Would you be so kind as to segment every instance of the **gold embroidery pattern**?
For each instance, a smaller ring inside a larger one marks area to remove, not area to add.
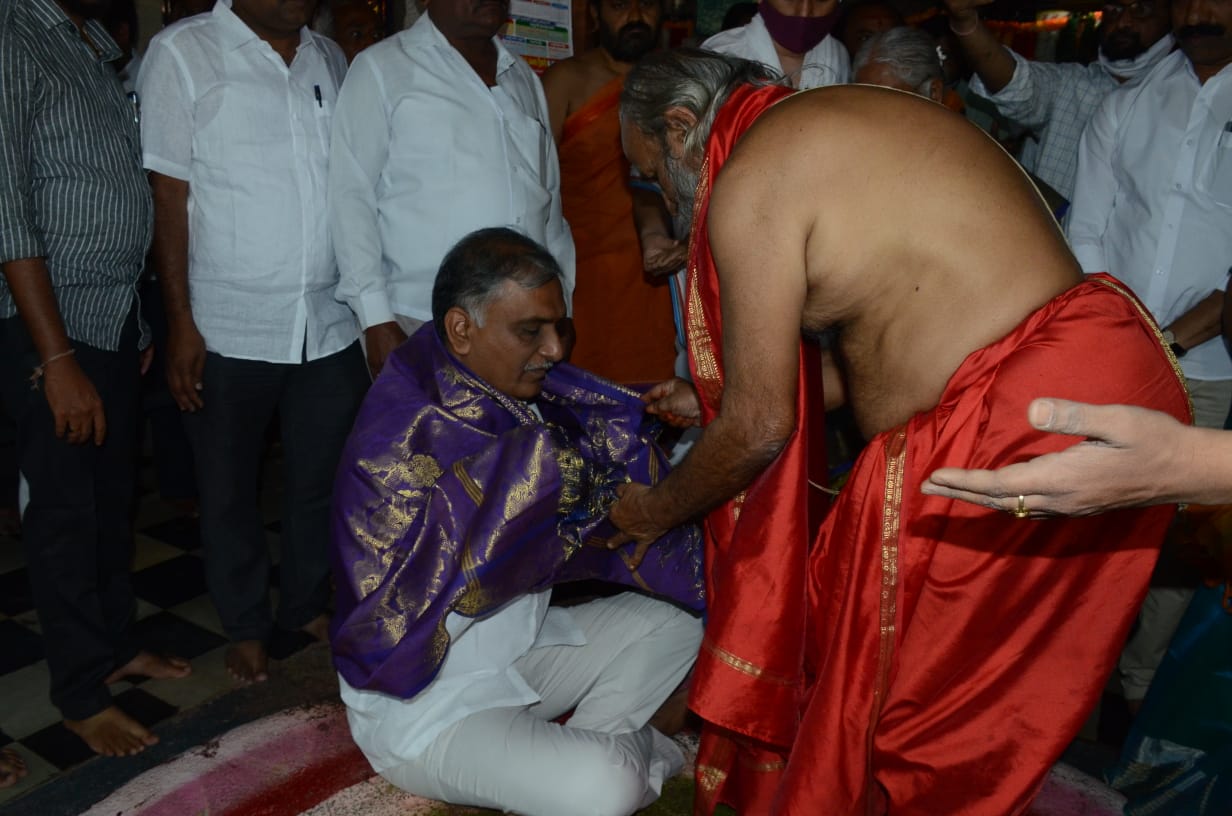
[[[721,662],[733,669],[748,676],[767,682],[780,685],[792,685],[796,682],[795,678],[778,675],[767,672],[759,666],[735,655],[714,644],[709,638],[704,638],[701,648],[708,652]]]
[[[906,428],[901,426],[885,443],[886,468],[881,537],[881,579],[879,611],[879,652],[871,718],[867,732],[868,765],[871,775],[873,738],[884,700],[895,639],[896,606],[898,585],[898,541],[900,529],[903,479],[906,451]]]
[[[700,295],[700,269],[695,258],[708,248],[697,246],[704,218],[695,218],[691,229],[690,244],[691,251],[687,288],[686,333],[691,359],[696,369],[695,385],[704,392],[708,403],[717,406],[723,385],[715,351],[715,342],[707,327]],[[705,201],[709,195],[709,157],[703,164],[695,194],[695,201]]]
[[[698,787],[708,794],[713,794],[720,786],[726,778],[726,772],[712,766],[704,765],[698,765],[695,772],[695,776]]]
[[[1153,316],[1142,305],[1136,298],[1123,287],[1109,280],[1101,278],[1093,278],[1092,280],[1101,284],[1117,292],[1127,299],[1135,308],[1154,334],[1157,340],[1165,352],[1172,368],[1186,394],[1190,415],[1193,415],[1194,407],[1185,376],[1174,353],[1169,344],[1165,342],[1161,331]]]

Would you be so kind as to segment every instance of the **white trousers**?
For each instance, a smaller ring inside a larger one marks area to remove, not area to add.
[[[1171,639],[1192,598],[1194,588],[1190,586],[1156,586],[1154,580],[1138,616],[1138,628],[1126,644],[1118,661],[1118,671],[1125,700],[1138,701],[1143,699],[1164,656]],[[1186,380],[1194,407],[1194,424],[1199,427],[1223,428],[1232,400],[1232,381],[1222,380],[1212,381]]]
[[[386,780],[411,793],[456,804],[496,809],[529,816],[627,816],[657,799],[663,781],[679,771],[684,757],[676,745],[646,723],[683,679],[695,660],[702,633],[701,621],[667,603],[628,592],[568,609],[588,641],[584,646],[551,646],[531,650],[514,665],[542,700],[535,705],[478,712],[443,730],[422,754],[381,774]],[[552,721],[572,709],[573,714],[564,726]]]

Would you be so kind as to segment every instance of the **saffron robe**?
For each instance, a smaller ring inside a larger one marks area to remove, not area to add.
[[[577,281],[573,297],[573,314],[577,340],[570,362],[614,381],[627,384],[659,382],[674,375],[675,334],[668,278],[652,282],[645,274],[641,249],[633,217],[633,198],[629,185],[630,167],[621,147],[618,108],[623,77],[610,82],[565,120],[559,152],[563,214],[572,231],[576,250]]]
[[[656,541],[637,571],[626,566],[633,544],[614,551],[592,545],[616,534],[606,516],[618,485],[630,481],[655,483],[667,470],[666,460],[650,439],[656,429],[638,395],[564,363],[549,371],[537,404],[542,420],[525,404],[493,389],[447,353],[429,321],[392,354],[365,399],[341,458],[335,486],[331,554],[337,590],[331,637],[335,667],[351,686],[410,699],[434,679],[450,645],[444,621],[451,612],[479,618],[520,596],[569,580],[600,579],[642,589],[698,611],[703,607],[700,530],[688,524]]]

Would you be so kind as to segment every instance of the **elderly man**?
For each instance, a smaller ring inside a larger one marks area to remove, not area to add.
[[[469,235],[447,254],[433,287],[432,321],[392,354],[366,400],[339,467],[333,535],[339,603],[332,643],[353,736],[376,770],[399,787],[434,799],[539,816],[628,815],[657,798],[661,782],[679,769],[683,755],[650,721],[694,663],[701,625],[691,614],[647,595],[627,593],[566,608],[548,606],[552,584],[580,578],[606,578],[698,609],[702,606],[698,528],[686,526],[663,537],[654,556],[635,564],[631,553],[584,546],[614,535],[604,513],[626,479],[654,481],[667,465],[649,438],[639,397],[560,361],[565,310],[560,266],[544,248],[512,230],[496,228]]]
[[[792,86],[804,89],[848,82],[850,78],[850,56],[840,41],[831,34],[839,17],[838,0],[762,0],[757,15],[746,25],[721,32],[709,38],[703,45],[704,49],[758,62],[785,77]]]
[[[496,36],[508,18],[508,1],[434,0],[411,28],[369,48],[356,58],[338,99],[329,170],[330,226],[335,239],[341,276],[337,294],[357,315],[364,333],[369,369],[375,378],[389,353],[429,317],[433,277],[443,256],[461,237],[478,228],[509,225],[547,246],[562,266],[567,306],[574,281],[574,244],[561,211],[559,167],[542,86],[527,64],[509,52]]]
[[[1104,7],[1099,33],[1099,59],[1089,65],[1029,61],[1005,47],[980,20],[978,8],[993,0],[945,0],[950,26],[976,75],[971,89],[992,101],[1003,116],[1033,131],[1036,138],[1027,143],[1020,157],[1023,166],[1068,200],[1073,200],[1079,137],[1101,100],[1122,83],[1133,82],[1146,75],[1174,46],[1169,30],[1169,0],[1110,0]]]
[[[623,79],[635,62],[657,46],[662,8],[659,0],[590,0],[590,12],[599,34],[599,48],[552,66],[542,77],[554,136],[560,151],[563,211],[573,232],[580,274],[573,300],[577,339],[571,362],[615,381],[629,384],[656,382],[672,375],[675,352],[670,287],[663,280],[653,285],[643,272],[643,259],[633,215],[634,201],[627,160],[620,150],[618,104]]]
[[[1036,525],[1024,499],[1008,514],[919,494],[919,484],[938,465],[1004,464],[1064,446],[1021,422],[1027,403],[1041,388],[1066,398],[1137,404],[1188,419],[1187,398],[1152,322],[1122,286],[1106,275],[1086,281],[1028,180],[988,137],[946,109],[907,95],[861,86],[820,89],[788,98],[749,64],[700,51],[649,57],[627,77],[622,103],[625,148],[636,167],[660,180],[678,215],[693,220],[687,321],[696,393],[676,381],[657,388],[651,410],[701,418],[706,430],[679,468],[654,487],[631,485],[610,513],[615,524],[644,544],[682,520],[708,512],[708,575],[712,601],[690,703],[710,724],[697,771],[703,806],[736,799],[748,811],[793,814],[884,812],[975,814],[1022,812],[1097,699],[1147,583],[1171,510],[1160,508]],[[807,404],[800,384],[802,333],[837,328],[837,350],[857,420],[870,440],[809,551],[805,448],[822,406]],[[814,195],[821,188],[848,191],[840,209]],[[954,224],[967,224],[979,240],[948,242]],[[1098,370],[1089,364],[1091,347],[1102,349]]]
[[[187,663],[139,650],[133,630],[135,603],[129,578],[133,543],[130,513],[135,491],[141,330],[138,317],[137,286],[151,234],[151,200],[142,168],[136,113],[111,66],[122,53],[97,19],[108,5],[98,0],[31,0],[0,6],[0,340],[0,399],[16,425],[16,449],[22,484],[22,530],[33,599],[43,634],[53,702],[63,714],[65,726],[97,753],[114,756],[135,754],[158,741],[156,736],[114,704],[107,686],[129,676],[178,677],[190,673]]]
[[[927,32],[903,26],[870,35],[857,53],[853,63],[854,81],[861,84],[877,85],[915,94],[939,103],[943,102],[945,89],[943,69],[935,41]]]
[[[368,383],[354,315],[333,297],[339,278],[327,227],[325,185],[331,110],[346,65],[337,44],[305,28],[316,4],[292,5],[259,0],[219,0],[212,11],[171,25],[152,40],[140,79],[144,152],[155,199],[155,253],[168,321],[167,373],[170,390],[182,410],[195,459],[207,582],[224,630],[233,643],[225,657],[228,670],[241,683],[267,679],[269,645],[276,631],[325,639],[329,586],[327,527],[332,481],[337,458]],[[269,603],[270,556],[259,500],[259,473],[267,426],[277,414],[285,459],[278,614],[273,616]]]

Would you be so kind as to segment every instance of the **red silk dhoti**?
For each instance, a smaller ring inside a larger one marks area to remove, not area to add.
[[[1111,278],[1100,275],[1065,292],[1032,314],[1007,337],[970,355],[950,380],[937,407],[870,441],[822,527],[809,561],[807,674],[815,677],[772,813],[804,816],[887,813],[905,816],[999,816],[1024,812],[1050,768],[1077,733],[1101,692],[1142,599],[1174,507],[1127,510],[1081,519],[1020,520],[1007,513],[919,493],[920,483],[938,467],[995,468],[1068,447],[1075,438],[1038,432],[1026,422],[1027,404],[1037,396],[1144,406],[1189,422],[1190,406],[1178,370],[1142,307]]]

